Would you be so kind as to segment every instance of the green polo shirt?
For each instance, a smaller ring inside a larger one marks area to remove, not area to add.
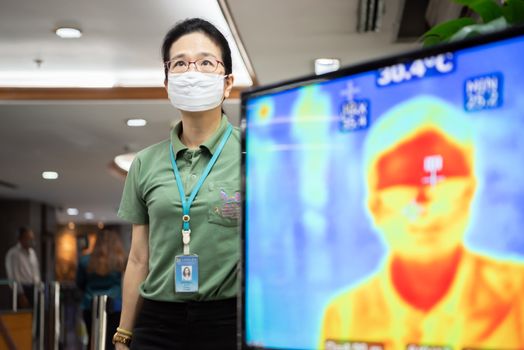
[[[191,238],[190,247],[191,254],[197,254],[199,258],[199,291],[195,293],[175,293],[174,276],[175,256],[183,254],[182,231],[182,210],[181,201],[171,163],[169,149],[171,141],[186,195],[190,194],[216,149],[229,124],[227,117],[223,116],[219,127],[213,136],[195,150],[189,150],[179,139],[182,124],[178,123],[172,131],[170,139],[151,146],[138,153],[128,173],[118,214],[122,218],[134,224],[149,224],[149,273],[140,287],[141,296],[148,299],[164,301],[213,300],[236,297],[238,289],[237,274],[239,266],[240,239],[239,234],[240,204],[240,163],[241,159],[240,132],[238,128],[234,129],[220,155],[193,202],[190,209]]]

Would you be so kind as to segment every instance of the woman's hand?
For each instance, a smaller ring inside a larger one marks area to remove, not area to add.
[[[26,294],[19,294],[18,297],[18,308],[22,309],[26,309],[31,307],[31,306],[28,299],[25,295]]]
[[[129,350],[129,347],[128,346],[121,343],[115,343],[115,350]]]

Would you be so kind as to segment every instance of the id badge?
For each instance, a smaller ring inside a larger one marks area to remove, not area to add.
[[[198,256],[194,254],[189,255],[177,255],[175,258],[174,276],[175,284],[175,293],[190,293],[198,291]]]

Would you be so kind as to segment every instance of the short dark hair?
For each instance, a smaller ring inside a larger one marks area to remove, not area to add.
[[[221,49],[226,76],[227,75],[232,73],[232,64],[231,51],[227,40],[221,32],[211,23],[201,18],[190,18],[177,23],[177,24],[168,31],[164,38],[162,46],[162,54],[163,62],[167,62],[170,59],[169,55],[172,44],[183,36],[191,33],[198,32],[205,34],[210,39]],[[167,67],[164,67],[166,80],[168,75]]]
[[[18,232],[18,239],[21,239],[24,235],[30,231],[31,231],[31,229],[27,227],[23,226],[21,227],[19,227]]]

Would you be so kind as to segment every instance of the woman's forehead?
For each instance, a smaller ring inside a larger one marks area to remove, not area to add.
[[[220,58],[221,56],[221,50],[219,46],[209,38],[206,34],[199,32],[195,32],[186,34],[177,39],[171,46],[170,51],[170,58],[177,56],[200,56],[211,55]]]

